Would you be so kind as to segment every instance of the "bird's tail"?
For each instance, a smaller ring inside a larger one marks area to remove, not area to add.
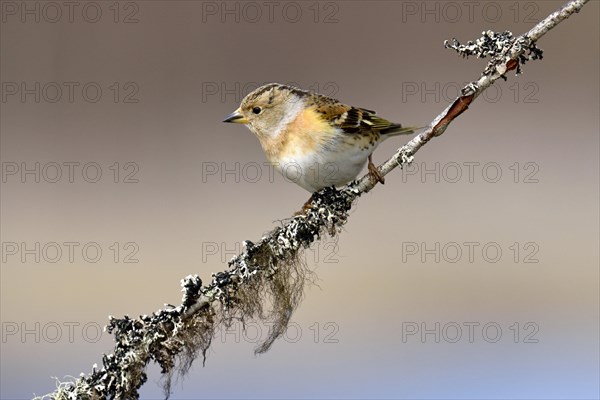
[[[426,127],[405,127],[399,124],[392,124],[388,127],[379,131],[381,134],[390,136],[405,135],[414,133]]]

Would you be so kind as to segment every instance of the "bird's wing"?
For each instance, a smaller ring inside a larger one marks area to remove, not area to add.
[[[394,123],[387,120],[376,115],[376,112],[371,110],[349,106],[336,101],[334,102],[324,102],[322,99],[317,107],[317,111],[332,125],[342,129],[345,133],[352,134],[358,133],[364,131],[373,131],[384,135],[389,134],[412,133],[411,128],[403,128],[401,124]]]

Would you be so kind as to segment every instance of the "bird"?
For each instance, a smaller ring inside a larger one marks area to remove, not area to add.
[[[252,131],[259,141],[268,161],[288,180],[313,193],[330,186],[340,187],[356,179],[367,163],[370,176],[377,182],[384,183],[384,178],[372,161],[372,154],[380,143],[392,136],[411,134],[420,128],[414,127],[406,127],[377,116],[375,111],[347,105],[331,97],[284,84],[270,83],[256,89],[244,97],[239,107],[225,118],[223,122],[244,124]]]

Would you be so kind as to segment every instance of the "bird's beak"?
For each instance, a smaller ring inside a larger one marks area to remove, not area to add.
[[[227,116],[222,122],[233,123],[247,124],[248,120],[244,118],[240,111],[239,107],[237,110]]]

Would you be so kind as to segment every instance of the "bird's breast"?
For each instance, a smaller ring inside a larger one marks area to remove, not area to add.
[[[311,109],[307,109],[300,113],[275,137],[262,138],[261,143],[268,159],[283,176],[286,180],[294,182],[309,191],[314,192],[328,186],[341,186],[356,178],[363,168],[368,157],[378,144],[379,135],[359,134],[351,135],[325,121],[320,114]]]
[[[279,131],[277,135],[265,137],[260,141],[268,158],[272,161],[283,158],[300,157],[313,152],[317,152],[326,147],[335,138],[336,132],[335,128],[322,119],[319,114],[309,107],[298,113],[296,117],[292,119]]]

